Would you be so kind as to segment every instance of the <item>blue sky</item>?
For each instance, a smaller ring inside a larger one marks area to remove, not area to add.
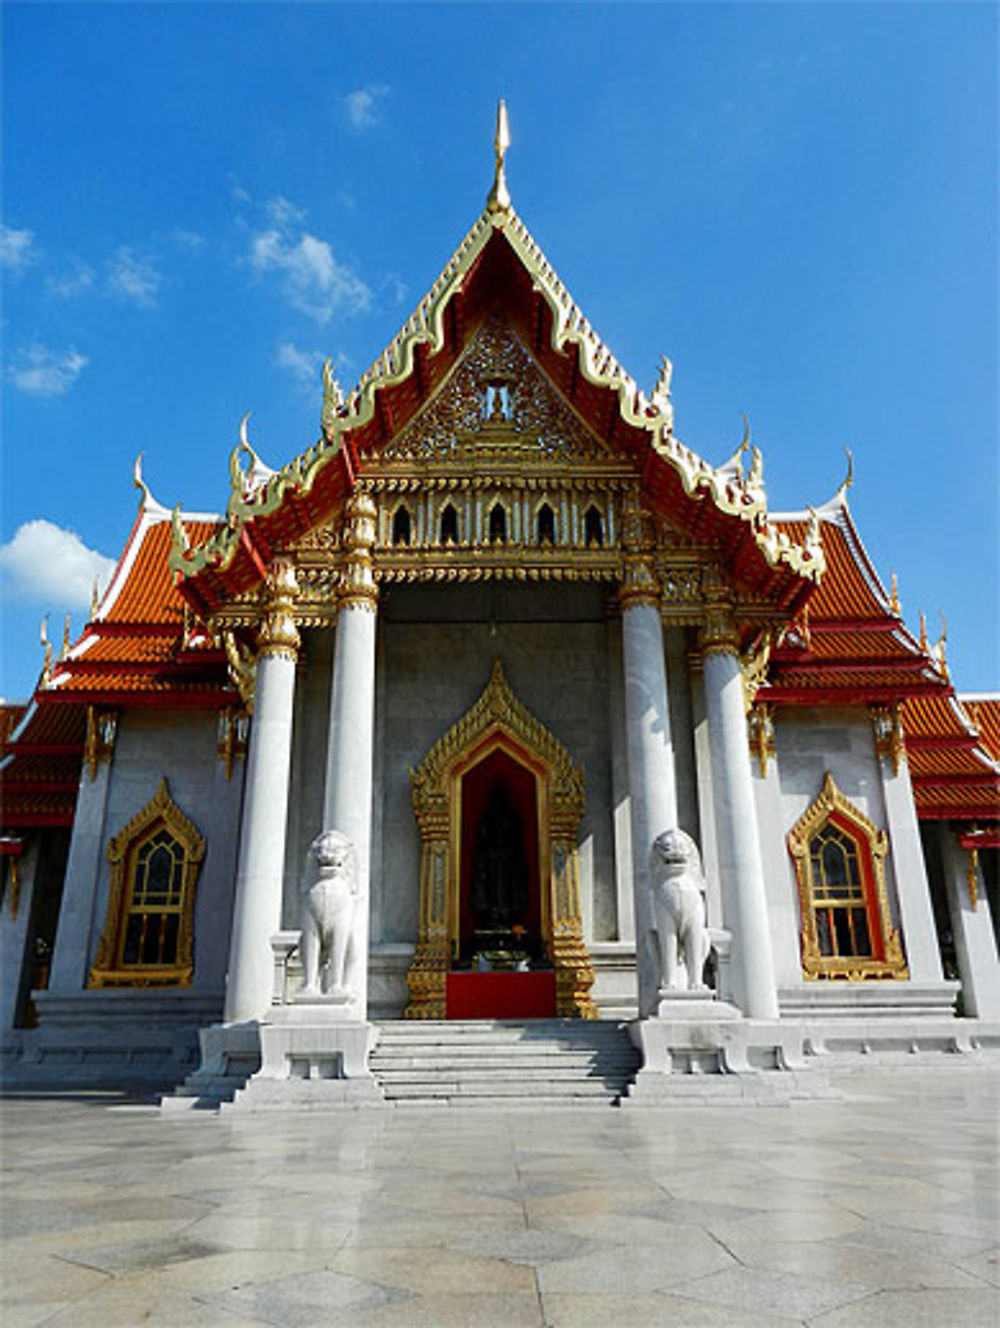
[[[795,510],[830,497],[844,474],[846,444],[856,459],[851,506],[869,551],[886,581],[895,569],[908,624],[947,611],[952,672],[962,690],[998,687],[997,9],[990,4],[298,5],[7,5],[3,8],[3,447],[0,596],[4,625],[0,695],[27,695],[39,671],[38,618],[47,610],[57,643],[66,611],[82,627],[92,569],[120,552],[138,505],[130,470],[139,450],[155,496],[189,510],[220,510],[228,494],[227,458],[248,409],[251,441],[269,464],[284,463],[318,437],[320,358],[333,354],[346,389],[394,334],[480,211],[490,184],[496,98],[506,96],[513,134],[507,173],[515,206],[609,347],[648,390],[661,352],[672,357],[676,433],[717,464],[734,451],[745,411],[764,454],[770,508]]]

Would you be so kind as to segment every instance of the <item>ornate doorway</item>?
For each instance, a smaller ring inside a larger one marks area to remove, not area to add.
[[[516,948],[524,965],[550,967],[555,973],[556,1012],[562,1016],[597,1017],[589,992],[594,980],[592,963],[583,943],[579,901],[577,841],[584,800],[583,776],[560,743],[512,694],[498,659],[486,689],[470,710],[437,742],[411,777],[414,809],[422,840],[418,945],[408,975],[410,995],[406,1018],[446,1018],[448,973],[498,951]]]

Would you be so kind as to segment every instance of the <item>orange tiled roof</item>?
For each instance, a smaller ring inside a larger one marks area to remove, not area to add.
[[[910,697],[903,701],[902,712],[905,742],[918,815],[923,819],[947,819],[971,821],[1000,821],[1000,763],[983,742],[976,724],[963,703],[953,696]]]
[[[772,651],[767,684],[761,691],[759,699],[782,704],[839,704],[892,703],[908,695],[947,693],[951,688],[946,676],[931,655],[908,630],[876,572],[854,526],[846,501],[838,499],[819,511],[826,570],[806,607]],[[778,527],[796,542],[804,539],[807,526],[806,516],[775,517]]]
[[[172,535],[169,513],[147,502],[141,512],[95,617],[66,657],[54,666],[50,682],[43,689],[44,696],[52,701],[69,699],[112,704],[117,696],[134,703],[144,697],[162,704],[171,697],[183,704],[219,704],[230,695],[223,653],[203,635],[185,641],[185,608],[167,564]],[[204,539],[216,528],[217,522],[204,518],[184,521],[190,539]]]
[[[66,656],[53,664],[48,680],[42,680],[28,709],[21,707],[3,741],[0,763],[0,827],[7,831],[34,826],[72,824],[86,736],[88,705],[221,706],[235,697],[228,683],[224,653],[203,635],[185,641],[184,607],[167,565],[171,534],[169,513],[147,501],[140,512],[98,611]],[[216,523],[198,518],[185,523],[191,538],[206,538]],[[14,708],[0,707],[0,732]]]
[[[983,746],[996,760],[1000,762],[1000,694],[993,696],[969,696],[960,698],[963,708],[979,730]]]

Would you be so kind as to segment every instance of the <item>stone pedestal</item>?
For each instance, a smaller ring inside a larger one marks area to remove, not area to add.
[[[662,991],[656,1016],[629,1024],[631,1040],[643,1057],[643,1064],[624,1106],[683,1105],[697,1099],[713,1104],[759,1102],[781,1105],[793,1095],[813,1095],[826,1089],[822,1076],[815,1077],[804,1061],[802,1032],[799,1026],[774,1020],[746,1020],[735,1006],[713,998],[712,992]],[[719,1081],[724,1077],[740,1081],[731,1085]]]

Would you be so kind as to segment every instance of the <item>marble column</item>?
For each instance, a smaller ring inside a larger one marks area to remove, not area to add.
[[[965,1015],[972,1017],[1000,1019],[1000,965],[989,903],[977,853],[961,848],[953,832],[942,824],[939,828],[941,850],[948,906],[962,991]]]
[[[299,639],[294,620],[294,598],[297,588],[293,565],[276,561],[268,573],[264,616],[259,633],[254,708],[248,751],[224,1012],[226,1024],[261,1018],[270,1005],[273,976],[271,936],[281,928],[283,881],[296,664]]]
[[[376,506],[368,493],[355,493],[346,505],[344,542],[346,551],[338,613],[331,692],[323,828],[340,831],[353,841],[357,854],[358,890],[354,905],[345,981],[359,1018],[367,1013],[370,910],[370,861],[373,779],[377,588],[373,578],[370,549],[375,537]]]
[[[940,982],[944,977],[915,803],[904,747],[897,756],[884,751],[880,764],[887,830],[892,845],[890,867],[895,884],[899,921],[911,982]]]
[[[703,632],[702,650],[705,705],[708,721],[717,838],[725,925],[732,934],[733,983],[735,1000],[747,1017],[773,1020],[779,1013],[767,908],[766,892],[749,755],[741,669],[736,633],[726,616],[713,613]]]
[[[651,849],[654,839],[665,830],[677,827],[677,801],[658,589],[640,545],[626,536],[626,573],[620,594],[622,609],[622,634],[628,778],[630,791],[634,910],[639,1017],[645,1019],[658,1013],[659,967],[652,944],[653,921],[650,890]]]

